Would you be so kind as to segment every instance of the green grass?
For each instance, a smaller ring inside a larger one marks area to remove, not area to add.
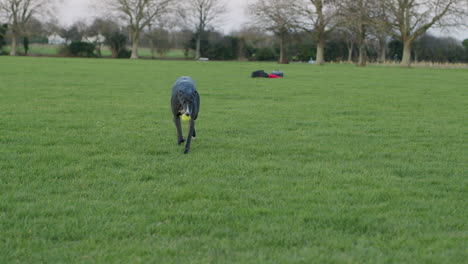
[[[179,59],[185,59],[184,51],[179,49],[172,49],[167,52],[163,57],[158,55],[159,54],[155,53],[155,58]],[[138,51],[139,56],[143,58],[150,58],[152,57],[151,50],[150,48],[140,47]],[[102,56],[109,57],[111,56],[111,52],[108,48],[104,46],[101,51]]]
[[[37,44],[30,44],[29,47],[28,54],[31,55],[36,56],[40,55],[45,56],[53,56],[58,55],[59,51],[62,46],[58,45]],[[24,48],[21,42],[19,46],[18,44],[17,52],[20,54],[24,54]],[[8,54],[10,52],[11,46],[5,46],[3,49],[4,52]]]
[[[29,54],[38,55],[56,55],[58,54],[61,47],[62,46],[56,45],[47,45],[35,44],[31,44],[30,47]],[[19,50],[19,52],[24,53],[24,49],[21,45],[21,47]]]
[[[467,102],[468,71],[371,67],[361,68],[345,65],[328,65],[323,67],[301,64],[282,65],[265,63],[103,60],[50,58],[0,57],[0,263],[465,263],[468,256]],[[197,82],[201,98],[201,110],[197,124],[197,137],[189,155],[182,155],[183,147],[178,146],[169,106],[170,92],[174,80],[181,75],[191,75]],[[273,70],[279,68],[285,72],[285,80],[251,79],[249,74],[257,69]]]
[[[30,44],[29,54],[35,56],[40,55],[47,56],[51,56],[58,55],[62,45],[34,44]],[[179,49],[172,49],[167,52],[163,57],[169,59],[181,59],[185,58],[184,51]],[[139,50],[139,56],[146,58],[151,58],[151,50],[145,47],[141,47],[137,50]],[[104,46],[101,49],[102,56],[106,57],[110,57],[112,54],[108,47]],[[24,54],[24,49],[22,45],[19,45],[18,50],[19,53]],[[10,49],[10,46],[6,46],[3,50],[4,52],[9,53]],[[154,58],[163,58],[156,53]]]

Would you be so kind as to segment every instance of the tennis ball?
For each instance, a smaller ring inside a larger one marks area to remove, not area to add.
[[[188,121],[192,118],[191,117],[186,115],[182,115],[182,120],[184,121]]]

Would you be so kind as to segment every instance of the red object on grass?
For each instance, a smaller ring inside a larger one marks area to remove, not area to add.
[[[269,76],[269,78],[283,78],[280,76],[272,74],[268,74]]]

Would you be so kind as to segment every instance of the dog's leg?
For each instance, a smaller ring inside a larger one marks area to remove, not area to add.
[[[185,148],[184,154],[187,154],[190,150],[190,146],[192,138],[194,134],[195,125],[195,121],[192,119],[191,118],[190,123],[189,131]]]
[[[177,131],[178,145],[179,145],[184,142],[185,142],[185,140],[182,135],[182,130],[180,116],[176,115],[178,116],[174,116],[174,121]]]

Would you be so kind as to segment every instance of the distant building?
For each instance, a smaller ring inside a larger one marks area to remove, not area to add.
[[[104,36],[100,34],[97,34],[99,35],[84,37],[82,38],[82,42],[95,43],[101,43],[101,44],[105,42],[105,40],[106,40]]]
[[[55,33],[49,36],[48,37],[48,44],[53,45],[61,45],[66,44],[67,41],[59,35]]]

